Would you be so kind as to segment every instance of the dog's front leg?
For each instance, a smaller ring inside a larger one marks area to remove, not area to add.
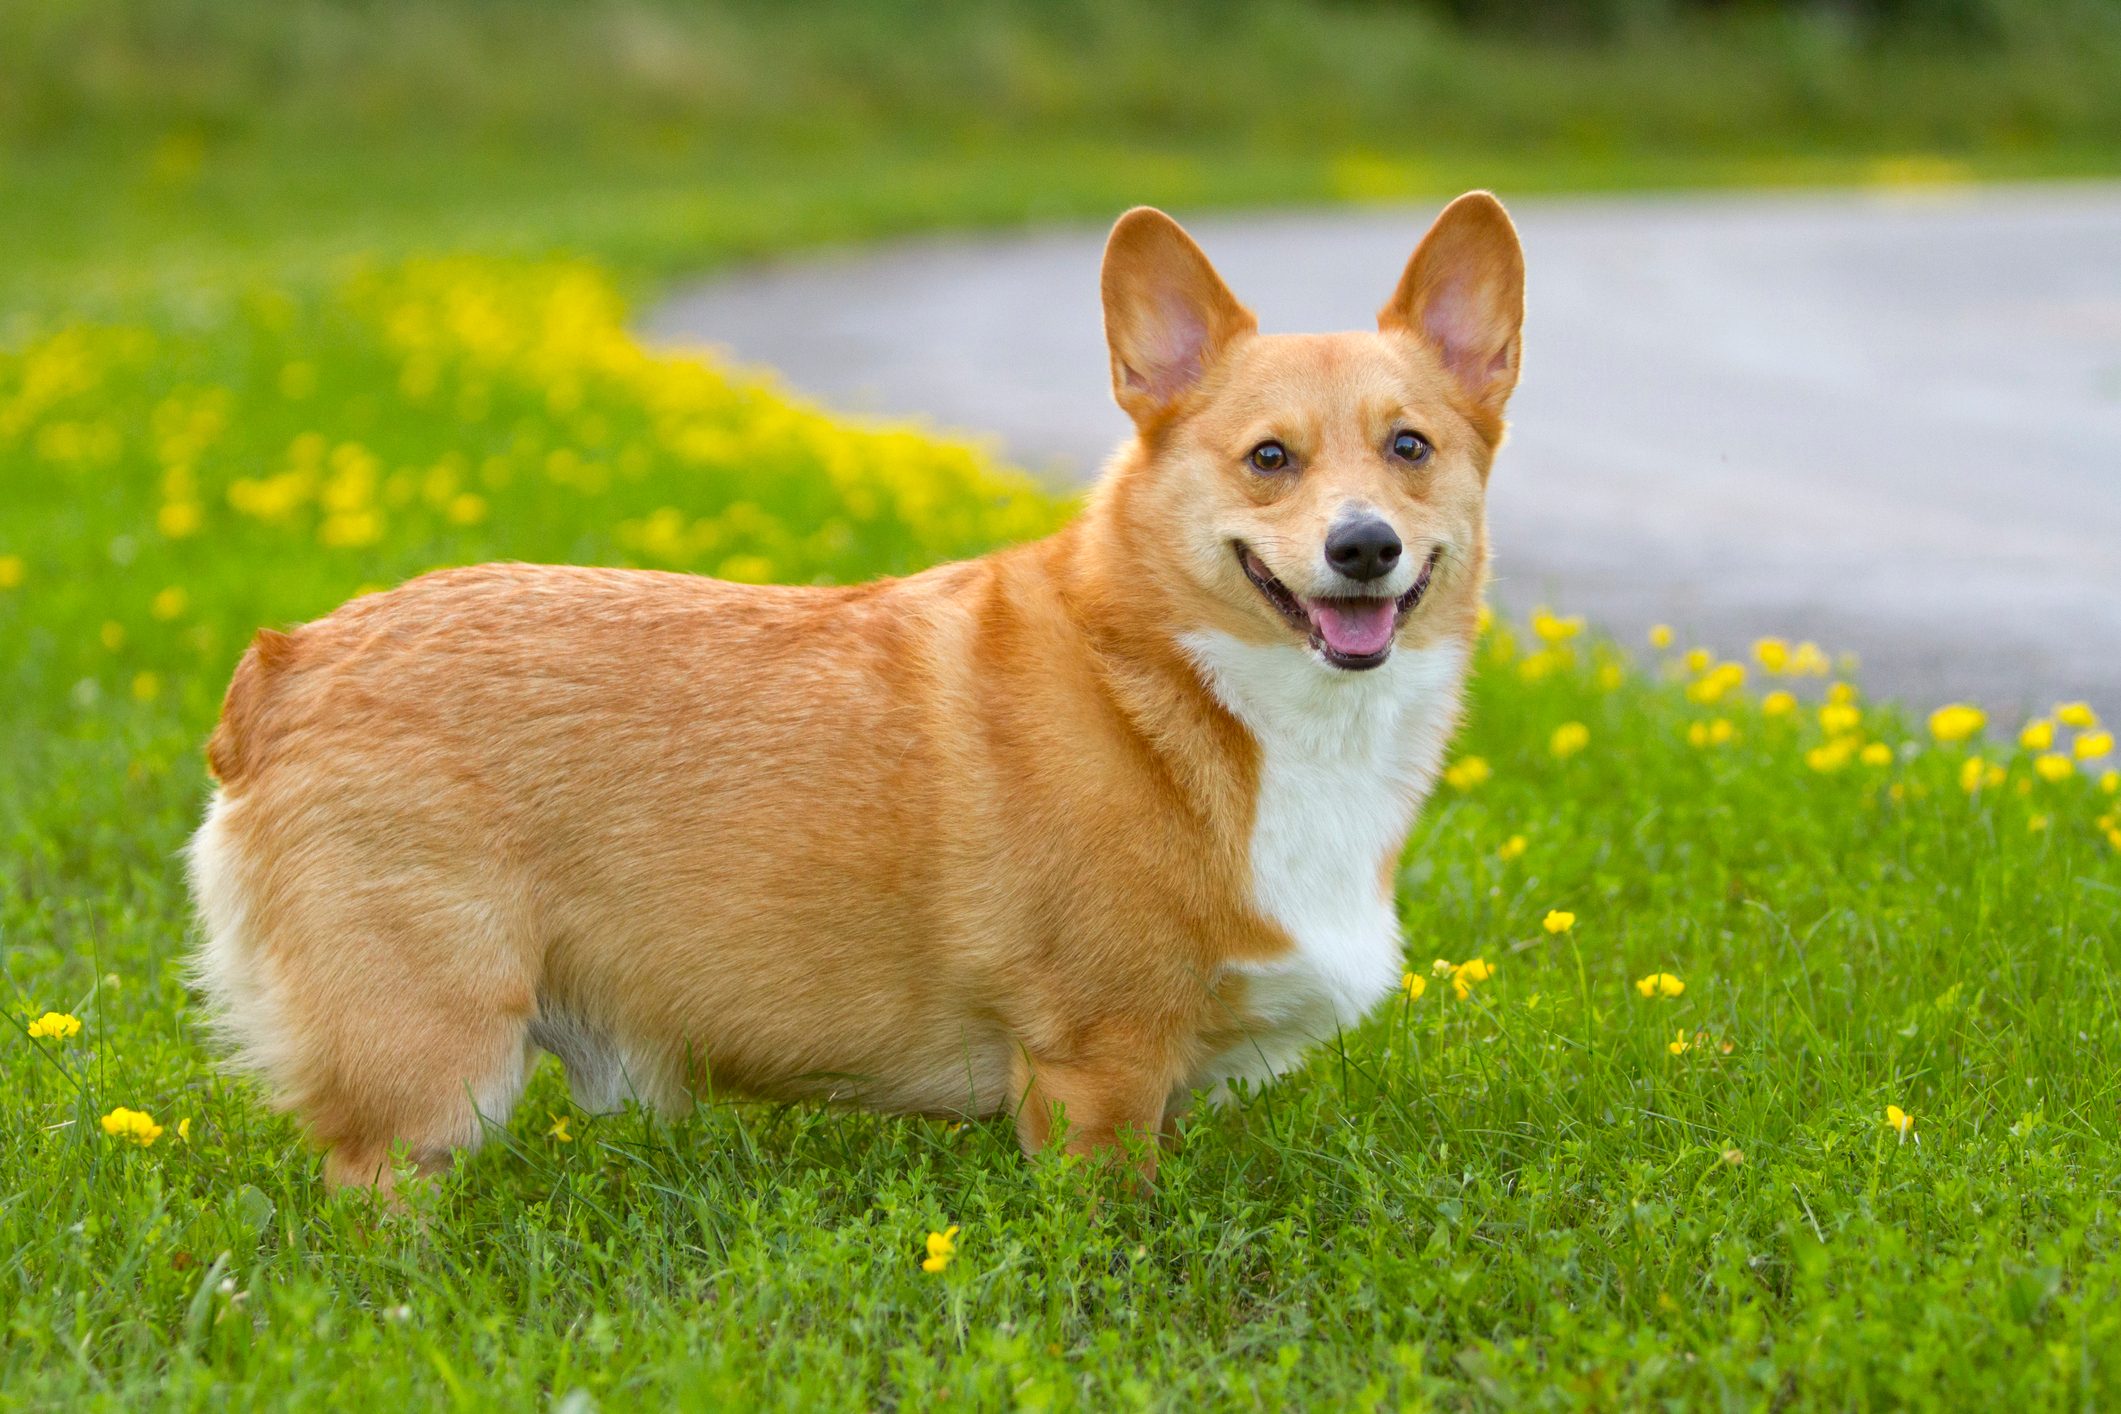
[[[1159,1138],[1175,1076],[1170,1042],[1145,1028],[1106,1025],[1078,1039],[1060,1054],[1018,1048],[1014,1092],[1018,1096],[1017,1125],[1020,1143],[1027,1154],[1039,1154],[1060,1134],[1065,1152],[1113,1157],[1126,1147],[1144,1186],[1155,1179]]]

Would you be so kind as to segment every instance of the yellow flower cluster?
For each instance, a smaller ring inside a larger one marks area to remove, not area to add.
[[[1451,967],[1450,980],[1455,996],[1462,1001],[1469,997],[1473,986],[1494,977],[1495,968],[1482,957],[1476,957]]]
[[[956,1239],[960,1229],[958,1225],[952,1223],[940,1232],[932,1231],[928,1233],[925,1243],[925,1255],[921,1263],[922,1269],[931,1274],[938,1274],[944,1271],[953,1259],[956,1249]]]
[[[1580,635],[1584,627],[1584,620],[1579,616],[1558,617],[1547,608],[1541,607],[1533,612],[1530,623],[1533,632],[1544,642],[1551,644],[1564,643]]]
[[[82,1032],[82,1023],[74,1015],[53,1011],[47,1011],[29,1023],[26,1030],[31,1039],[67,1040],[77,1036]]]
[[[1484,758],[1477,756],[1468,756],[1456,762],[1444,771],[1444,780],[1454,789],[1462,792],[1469,791],[1491,779],[1493,773],[1490,765]]]
[[[1986,714],[1980,709],[1968,704],[1951,704],[1933,711],[1928,720],[1929,731],[1940,742],[1948,744],[1961,743],[1981,732],[1986,724]]]
[[[1634,985],[1639,994],[1645,998],[1672,998],[1682,995],[1685,990],[1685,983],[1674,974],[1659,972],[1639,978]]]
[[[163,1126],[157,1124],[148,1113],[119,1106],[103,1116],[100,1122],[105,1134],[115,1139],[150,1148],[164,1131]]]
[[[1690,745],[1698,749],[1724,746],[1737,740],[1737,733],[1734,725],[1728,718],[1718,717],[1710,721],[1696,721],[1689,724],[1687,734]]]
[[[1686,694],[1690,700],[1703,705],[1715,705],[1736,694],[1746,683],[1747,671],[1744,665],[1735,662],[1708,663],[1696,671],[1698,675],[1687,685]]]
[[[1757,640],[1753,647],[1754,657],[1765,672],[1772,675],[1809,676],[1826,676],[1831,670],[1831,662],[1822,649],[1811,641],[1802,641],[1793,648],[1782,639],[1770,637]]]

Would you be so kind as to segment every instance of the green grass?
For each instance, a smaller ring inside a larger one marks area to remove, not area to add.
[[[1439,980],[1274,1087],[1195,1121],[1139,1201],[1062,1162],[1023,1162],[1005,1121],[963,1127],[798,1109],[718,1105],[676,1123],[574,1115],[548,1066],[506,1130],[395,1220],[323,1189],[293,1127],[218,1075],[180,971],[188,924],[177,853],[205,798],[200,745],[246,636],[431,566],[497,557],[649,564],[750,578],[858,580],[1042,532],[1067,508],[974,449],[839,425],[740,378],[647,355],[624,335],[622,302],[677,269],[931,225],[1095,216],[1145,198],[1183,206],[1386,199],[1448,190],[2111,173],[2121,144],[2112,5],[1992,6],[1986,33],[1876,32],[1826,12],[1689,14],[1588,39],[1460,29],[1417,6],[817,6],[793,21],[755,5],[76,3],[0,9],[0,1015],[1,1406],[346,1407],[663,1405],[1153,1407],[2112,1405],[2121,1381],[2121,861],[2110,785],[2042,778],[2009,722],[1965,747],[1866,703],[1859,727],[1887,764],[1836,754],[1813,707],[1771,716],[1761,679],[1716,703],[1679,663],[1491,634],[1459,750],[1494,774],[1432,803],[1401,875],[1411,966],[1483,956],[1497,971],[1461,1001]],[[101,1132],[118,1105],[166,1126],[144,1150]],[[960,1254],[940,1276],[919,1268],[924,1237],[958,1223]],[[48,1008],[78,1016],[79,1037],[31,1041],[21,1028]],[[1685,979],[1678,998],[1641,998],[1632,982],[1657,970]],[[1574,721],[1590,744],[1557,759],[1553,730]],[[1961,788],[1970,749],[2005,773]],[[1916,1116],[1907,1144],[1882,1122],[1889,1103]],[[1692,746],[1720,718],[1736,740]]]
[[[2121,803],[2091,778],[2040,779],[2024,750],[1980,748],[2006,776],[1967,793],[1964,754],[1867,707],[1857,730],[1893,760],[1813,770],[1817,714],[1711,692],[1675,661],[1626,671],[1612,648],[1489,633],[1461,755],[1491,763],[1492,779],[1439,793],[1405,859],[1401,893],[1413,968],[1483,956],[1496,972],[1461,1001],[1442,980],[1317,1055],[1299,1076],[1190,1123],[1151,1197],[1134,1200],[1066,1162],[1024,1162],[1007,1119],[972,1125],[721,1104],[677,1122],[573,1114],[548,1064],[508,1128],[395,1220],[324,1189],[292,1126],[217,1074],[180,972],[187,912],[176,855],[206,792],[198,748],[245,635],[427,566],[500,556],[667,565],[751,577],[856,579],[1038,532],[1066,512],[1025,481],[914,434],[850,431],[712,370],[646,355],[624,334],[613,289],[591,266],[459,260],[376,267],[308,296],[263,286],[156,325],[72,325],[1,356],[0,692],[13,714],[0,750],[0,954],[7,988],[0,1074],[13,1122],[0,1131],[0,1389],[23,1404],[517,1406],[586,1392],[612,1407],[722,1403],[748,1407],[1470,1405],[2110,1403],[2121,1386],[2121,853],[2097,819]],[[99,1118],[122,1104],[166,1126],[147,1149],[104,1135]],[[33,1042],[15,1027],[51,1007],[81,1018],[78,1038]],[[926,1234],[957,1223],[960,1255],[938,1276],[918,1265]],[[1645,1000],[1632,982],[1660,970],[1684,979],[1683,996]],[[1687,728],[1723,719],[1737,740],[1697,748]],[[1553,731],[1583,723],[1589,746],[1558,759]],[[1905,1145],[1881,1119],[1889,1102],[1916,1116]],[[1540,926],[1553,907],[1580,920],[1558,936]]]
[[[1981,1],[1985,25],[1878,27],[1837,8],[1629,6],[1641,21],[1590,32],[1464,28],[1425,4],[1088,0],[822,0],[801,6],[668,0],[295,0],[264,7],[217,0],[74,0],[0,8],[0,309],[103,309],[203,284],[325,279],[348,256],[459,252],[592,255],[637,280],[805,244],[935,226],[1110,215],[1141,200],[1188,208],[1427,198],[1485,184],[1516,195],[1535,190],[2109,175],[2121,169],[2121,8],[2109,0]]]

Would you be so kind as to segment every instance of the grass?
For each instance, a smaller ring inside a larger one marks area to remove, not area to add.
[[[625,304],[670,271],[811,243],[952,223],[1106,214],[1119,205],[1386,199],[1484,183],[1504,188],[2110,172],[2120,148],[2111,6],[2003,7],[1987,36],[1879,35],[1828,15],[1740,11],[1582,40],[1461,29],[1415,6],[1069,6],[1048,12],[824,3],[792,22],[750,5],[292,5],[80,3],[0,10],[0,1015],[1,1406],[605,1405],[1166,1407],[2102,1405],[2121,1391],[2121,861],[2114,777],[2040,766],[2091,730],[2024,747],[2012,722],[1961,742],[1860,698],[1822,719],[1823,683],[1602,645],[1555,619],[1488,634],[1455,780],[1432,803],[1400,875],[1411,972],[1480,957],[1495,970],[1462,998],[1440,977],[1277,1086],[1192,1122],[1146,1200],[1101,1191],[1095,1174],[1017,1156],[1009,1128],[725,1105],[674,1122],[574,1114],[548,1065],[510,1126],[395,1221],[323,1189],[293,1127],[218,1075],[180,972],[188,918],[176,856],[207,790],[198,749],[246,636],[430,566],[500,557],[647,564],[748,578],[857,580],[1042,532],[1068,508],[978,451],[904,430],[850,429],[727,371],[652,356],[625,333]],[[120,1105],[163,1127],[147,1148],[103,1131]],[[926,1236],[956,1223],[958,1254],[939,1275],[921,1270]],[[47,1009],[79,1019],[76,1036],[30,1037]],[[1685,982],[1677,997],[1637,993],[1659,971]]]
[[[1109,215],[1141,200],[1182,207],[1416,199],[1488,184],[1505,191],[2112,175],[2121,149],[2121,10],[2104,0],[1962,5],[1992,15],[1973,30],[1856,23],[1847,9],[1697,7],[1592,34],[1462,27],[1425,4],[1053,0],[824,0],[794,8],[746,0],[510,0],[506,3],[302,0],[262,8],[209,0],[75,0],[0,9],[0,308],[104,310],[198,285],[327,280],[348,257],[459,252],[589,255],[637,281],[794,246],[934,226]]]
[[[197,747],[245,635],[430,565],[502,556],[665,565],[750,578],[845,579],[901,569],[1045,529],[1067,509],[973,451],[902,432],[847,430],[756,385],[638,348],[610,282],[591,266],[459,259],[378,266],[310,296],[263,286],[163,325],[68,325],[0,357],[0,472],[11,489],[0,559],[0,689],[15,715],[0,751],[0,954],[8,990],[0,1075],[16,1121],[0,1132],[1,1388],[30,1405],[634,1404],[1154,1406],[2018,1403],[2099,1407],[2120,1389],[2121,841],[2113,776],[2048,779],[2011,733],[1949,745],[1860,700],[1822,713],[1710,659],[1627,662],[1558,619],[1490,630],[1457,770],[1429,811],[1400,874],[1411,971],[1481,957],[1493,977],[1395,1003],[1291,1080],[1191,1122],[1148,1199],[1100,1192],[1096,1174],[1018,1157],[1010,1128],[720,1104],[675,1122],[575,1114],[548,1063],[510,1126],[395,1221],[323,1188],[291,1125],[218,1076],[180,972],[187,913],[175,857],[206,791]],[[147,1148],[104,1133],[101,1119],[124,1105],[163,1127]],[[939,1275],[921,1269],[926,1235],[956,1223],[959,1253]],[[50,1008],[80,1019],[79,1036],[31,1040],[24,1025]],[[1642,997],[1635,981],[1663,971],[1684,981],[1678,997]],[[1907,1142],[1882,1120],[1889,1103],[1915,1116]],[[2047,755],[2093,733],[2062,725]]]

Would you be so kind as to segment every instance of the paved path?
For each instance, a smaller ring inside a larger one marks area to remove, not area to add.
[[[1921,193],[1526,200],[1515,204],[1531,270],[1526,370],[1491,496],[1499,599],[1517,610],[1545,600],[1635,640],[1655,620],[1730,652],[1773,632],[1861,654],[1866,685],[1921,705],[1969,694],[2002,711],[2082,695],[2121,718],[2121,185]],[[1108,394],[1096,294],[1101,228],[1024,235],[922,240],[740,272],[680,291],[647,321],[653,336],[720,345],[833,405],[992,434],[1022,463],[1065,477],[1086,477],[1126,427]],[[1365,327],[1434,208],[1205,218],[1188,224],[1267,330]]]

